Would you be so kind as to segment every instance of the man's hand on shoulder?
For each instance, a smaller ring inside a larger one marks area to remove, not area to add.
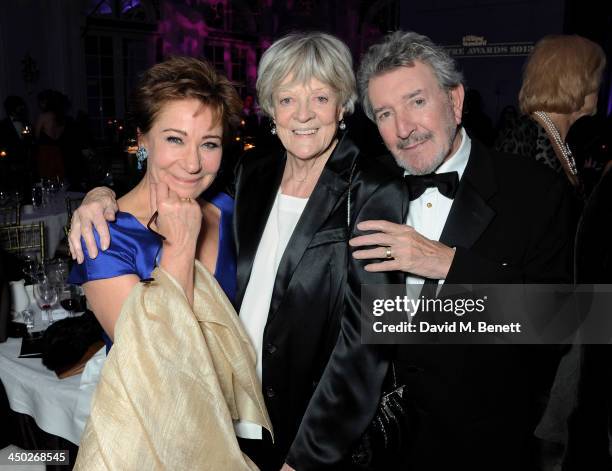
[[[456,250],[437,241],[430,240],[423,236],[410,226],[379,220],[362,221],[357,226],[358,230],[376,232],[351,239],[348,243],[353,247],[370,247],[370,248],[354,251],[352,256],[356,259],[382,259],[382,261],[366,265],[365,270],[370,271],[401,271],[426,278],[437,279],[445,279],[450,269]]]
[[[68,237],[69,246],[72,259],[81,264],[84,260],[84,255],[81,244],[81,237],[83,237],[90,257],[95,258],[98,254],[97,247],[93,233],[93,227],[97,231],[100,237],[100,243],[102,250],[106,250],[110,244],[110,236],[108,228],[108,221],[115,221],[115,215],[118,210],[115,194],[111,189],[104,187],[98,187],[88,192],[81,205],[72,215]]]

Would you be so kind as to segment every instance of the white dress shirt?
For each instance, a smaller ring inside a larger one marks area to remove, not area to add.
[[[453,200],[441,194],[436,186],[427,189],[420,197],[410,202],[406,224],[412,227],[423,236],[431,240],[439,241],[441,235],[452,206]],[[460,181],[466,167],[471,149],[471,141],[465,130],[461,127],[461,143],[456,152],[441,165],[435,172],[436,174],[456,171]],[[424,278],[412,275],[407,275],[405,284],[424,284]],[[444,280],[438,281],[441,285]],[[410,174],[406,170],[405,175]]]
[[[262,357],[263,335],[269,312],[274,285],[278,268],[286,247],[308,201],[308,198],[299,198],[281,194],[279,190],[269,216],[256,253],[251,273],[240,310],[240,319],[249,337],[257,355],[256,371],[261,381],[262,375]],[[235,432],[240,438],[262,439],[262,429],[259,425],[244,421],[234,423]]]

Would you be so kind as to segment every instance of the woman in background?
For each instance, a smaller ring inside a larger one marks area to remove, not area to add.
[[[578,223],[585,204],[587,194],[579,166],[566,140],[570,128],[581,117],[594,115],[597,109],[598,93],[606,63],[606,57],[601,47],[588,39],[575,35],[557,35],[545,37],[537,42],[525,66],[522,85],[519,95],[519,104],[523,116],[499,138],[496,146],[498,150],[535,158],[559,173],[564,174],[574,193],[573,216],[574,227],[578,227]],[[568,435],[575,444],[576,424],[584,414],[576,412],[580,402],[584,402],[583,393],[579,393],[581,378],[585,370],[584,348],[574,345],[561,359],[545,412],[534,433],[546,442],[559,444],[560,451],[565,447],[565,458],[568,465],[577,455],[577,447],[568,442]]]
[[[598,93],[607,59],[601,46],[583,37],[575,35],[557,35],[546,37],[537,42],[525,66],[522,85],[519,95],[520,110],[524,115],[513,128],[508,128],[504,135],[500,136],[496,145],[497,150],[535,158],[559,173],[564,173],[580,199],[584,199],[584,187],[577,163],[566,141],[568,131],[580,117],[594,115],[597,109]]]

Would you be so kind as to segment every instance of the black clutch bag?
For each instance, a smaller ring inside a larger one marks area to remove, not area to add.
[[[402,385],[398,386],[393,361],[390,366],[389,384],[385,387],[375,416],[371,423],[351,452],[351,462],[355,468],[363,470],[376,470],[391,469],[396,458],[404,454],[409,441],[410,433],[415,425],[416,414],[411,413],[412,407],[408,404],[406,386]]]

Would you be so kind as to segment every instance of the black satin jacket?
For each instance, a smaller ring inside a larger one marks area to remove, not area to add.
[[[314,189],[284,252],[277,273],[263,340],[263,392],[273,426],[279,463],[286,461],[300,471],[319,469],[338,463],[369,424],[375,412],[388,363],[386,350],[362,345],[359,332],[360,285],[367,283],[403,283],[403,277],[396,273],[368,273],[363,269],[364,263],[350,257],[348,239],[358,235],[354,225],[361,220],[380,219],[400,223],[405,220],[409,200],[403,181],[393,176],[373,159],[361,156],[359,149],[344,135],[332,153]],[[237,309],[241,306],[258,246],[282,178],[286,157],[280,153],[251,160],[245,159],[238,168],[234,220],[235,239],[237,246]],[[350,211],[347,204],[350,180]]]

